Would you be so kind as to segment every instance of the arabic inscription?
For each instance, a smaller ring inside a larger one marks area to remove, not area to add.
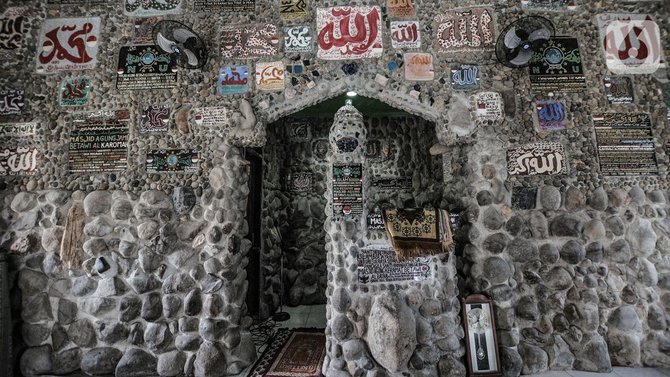
[[[333,60],[380,57],[383,51],[381,23],[381,9],[376,6],[363,6],[359,7],[317,8],[318,50],[317,56],[322,59]]]

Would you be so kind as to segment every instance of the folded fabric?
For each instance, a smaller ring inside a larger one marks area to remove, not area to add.
[[[401,261],[422,256],[439,254],[448,252],[453,242],[449,215],[446,210],[430,208],[424,209],[386,209],[383,214],[387,234],[395,250],[396,258]]]

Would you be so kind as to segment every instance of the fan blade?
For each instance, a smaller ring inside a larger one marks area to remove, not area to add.
[[[509,60],[509,63],[515,66],[521,67],[529,63],[532,56],[533,52],[529,50],[520,50],[519,54],[515,57],[513,59]]]
[[[533,42],[537,40],[547,40],[551,37],[552,33],[549,29],[544,28],[540,29],[539,29],[532,32],[529,37],[529,41]]]
[[[177,42],[183,43],[190,38],[199,38],[194,33],[188,30],[183,28],[178,28],[180,29],[176,29],[172,32],[174,37]]]
[[[174,52],[173,47],[177,45],[172,41],[166,38],[160,33],[161,32],[157,33],[156,39],[160,48],[164,50],[165,52],[172,53]]]
[[[521,42],[521,38],[518,37],[516,31],[516,27],[513,27],[505,34],[504,39],[504,43],[506,47],[511,49],[515,48],[519,46]]]
[[[198,57],[191,51],[192,50],[186,49],[181,50],[185,53],[188,59],[188,64],[195,67],[199,65],[199,61]]]

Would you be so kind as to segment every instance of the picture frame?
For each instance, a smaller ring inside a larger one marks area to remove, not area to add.
[[[492,300],[491,298],[481,294],[473,294],[461,299],[463,323],[465,332],[467,365],[470,377],[498,377],[502,376],[502,370],[500,362]]]

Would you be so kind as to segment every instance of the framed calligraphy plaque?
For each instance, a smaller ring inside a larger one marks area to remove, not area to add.
[[[179,13],[181,10],[182,0],[123,0],[124,4],[124,14],[131,16],[152,16]]]
[[[593,119],[596,135],[601,173],[608,176],[653,175],[659,173],[657,164],[651,120],[649,114],[643,113],[606,113],[599,115],[594,115]]]
[[[46,19],[39,34],[39,39],[37,51],[37,73],[46,74],[55,73],[64,71],[94,69],[96,65],[101,23],[99,16],[89,18],[68,18]]]
[[[260,62],[256,63],[255,79],[256,89],[263,91],[283,91],[285,84],[285,67],[283,61],[277,61],[273,62]]]
[[[353,164],[349,165],[341,164],[333,164],[332,200],[333,208],[333,216],[351,215],[355,216],[363,214],[362,181],[363,177],[361,164]]]
[[[626,76],[607,76],[603,78],[604,91],[609,104],[632,104],[634,101],[634,95],[633,84],[631,78]]]
[[[146,169],[147,173],[193,173],[198,171],[199,156],[198,151],[186,149],[173,149],[167,150],[162,149],[158,150],[150,150],[146,156]]]
[[[567,159],[563,145],[555,142],[540,142],[507,149],[507,167],[509,175],[519,175],[523,176],[536,175],[552,175],[567,174]]]
[[[299,172],[295,173],[292,173],[290,179],[290,189],[292,193],[308,193],[312,191],[313,181],[313,176],[311,172]]]
[[[448,53],[470,51],[480,51],[491,50],[495,48],[495,44],[494,13],[492,9],[479,7],[480,8],[470,8],[459,10],[455,10],[436,16],[434,20],[434,30],[436,30],[435,41],[435,48],[437,52]]]
[[[221,11],[225,13],[229,12],[231,13],[254,12],[256,4],[255,0],[194,0],[194,7],[195,11]]]
[[[280,8],[279,13],[282,20],[286,21],[290,21],[305,18],[307,15],[307,0],[279,0],[279,6]]]
[[[290,141],[296,141],[300,142],[305,141],[309,141],[311,138],[311,128],[309,123],[305,122],[295,122],[290,124],[289,131],[289,137]]]
[[[403,281],[421,281],[429,279],[432,277],[431,257],[421,257],[399,262],[396,257],[394,249],[387,245],[369,245],[359,250],[357,258],[357,262],[358,282],[364,284]]]
[[[535,102],[534,120],[539,131],[557,131],[564,130],[567,128],[569,121],[566,112],[565,104],[559,100],[541,100]]]
[[[418,21],[392,21],[390,26],[391,34],[391,41],[393,49],[404,49],[402,48],[412,49],[421,47],[421,40],[420,25]]]
[[[63,107],[76,106],[83,106],[87,104],[90,98],[91,90],[91,80],[87,77],[76,77],[74,78],[69,78],[62,81],[60,86],[59,105]]]
[[[460,64],[451,68],[451,82],[453,90],[467,91],[472,90],[478,90],[480,87],[480,71],[478,65],[466,64]]]
[[[503,105],[503,100],[501,94],[497,92],[480,92],[471,96],[471,104],[474,110],[473,114],[476,120],[481,123],[490,121],[494,122],[503,118],[504,114]]]
[[[217,92],[221,95],[240,94],[249,91],[249,66],[226,66],[219,69],[219,77],[217,81]]]
[[[20,7],[11,7],[6,9],[0,17],[0,57],[7,59],[7,58],[15,56],[17,50],[23,46],[25,35],[28,30],[28,19],[24,16],[25,9]]]
[[[0,137],[24,137],[31,136],[35,135],[37,124],[36,122],[31,122],[29,123],[12,123],[0,124]]]
[[[537,52],[534,52],[530,62],[529,69],[530,80],[532,89],[539,91],[546,92],[556,91],[563,92],[578,92],[586,89],[586,81],[583,69],[581,56],[577,39],[570,37],[553,37],[546,42]]]
[[[381,21],[381,9],[376,6],[361,6],[353,7],[317,8],[318,50],[317,55],[319,59],[329,60],[336,60],[380,57],[383,51]]]
[[[552,11],[559,12],[572,11],[576,10],[577,6],[577,0],[521,0],[522,9],[532,11]]]
[[[73,117],[68,148],[68,170],[73,173],[86,172],[121,171],[127,169],[127,151],[130,117],[130,112],[126,110],[114,110],[110,111],[101,111],[78,113]]]
[[[412,0],[387,0],[387,9],[389,17],[398,18],[412,17],[416,16],[416,8]]]
[[[11,89],[6,90],[0,90],[0,115],[15,115],[20,114],[25,103],[24,92],[23,90]]]
[[[155,17],[150,17],[134,18],[134,25],[132,42],[136,45],[149,45],[154,43],[153,33],[153,29],[157,23],[164,19],[161,17],[153,16]]]
[[[600,39],[608,69],[615,74],[650,74],[655,72],[660,66],[662,58],[662,47],[659,27],[650,14],[599,14],[597,17],[600,34]]]
[[[255,58],[267,56],[273,56],[278,54],[279,37],[277,25],[269,24],[259,24],[240,26],[226,26],[221,30],[220,51],[223,58],[240,59]]]
[[[151,105],[144,107],[144,108],[140,117],[139,133],[162,132],[166,132],[168,129],[171,112],[171,106],[167,104],[161,104],[157,105]]]
[[[117,81],[116,85],[118,90],[159,89],[167,89],[177,86],[177,67],[176,60],[169,54],[164,52],[156,46],[152,45],[138,45],[136,46],[122,46],[119,53],[119,58],[117,74]]]
[[[403,56],[404,60],[405,74],[405,79],[412,81],[431,81],[434,79],[433,62],[433,58],[432,54],[426,53],[405,53]]]
[[[42,156],[37,148],[31,144],[30,138],[12,138],[7,142],[0,145],[0,176],[31,176],[37,173]]]
[[[311,26],[296,26],[292,27],[284,27],[284,52],[311,52],[313,44],[313,38]]]

